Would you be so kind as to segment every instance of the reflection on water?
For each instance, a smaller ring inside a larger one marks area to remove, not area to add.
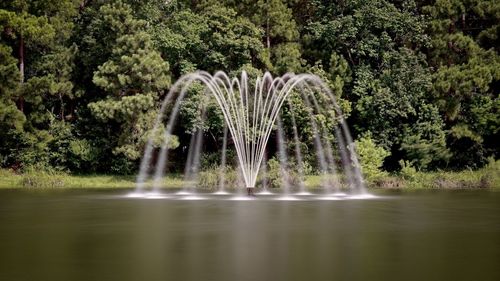
[[[117,192],[77,191],[58,191],[46,192],[2,190],[0,194],[0,280],[270,280],[500,280],[500,193],[479,191],[455,192],[430,192],[403,194],[390,194],[374,200],[290,201],[262,200],[235,201],[211,199],[207,200],[153,200],[111,197]]]

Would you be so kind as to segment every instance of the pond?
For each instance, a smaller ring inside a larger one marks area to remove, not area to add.
[[[181,200],[125,198],[126,190],[0,190],[0,280],[212,280],[500,280],[500,192],[488,191],[417,191],[413,192],[375,191],[377,197],[369,200],[322,200],[276,201],[269,197],[248,201],[230,201],[207,195],[205,200],[185,201]]]

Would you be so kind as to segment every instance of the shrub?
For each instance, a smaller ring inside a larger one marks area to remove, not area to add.
[[[233,188],[242,186],[238,181],[238,171],[231,167],[225,167],[223,171],[221,170],[220,166],[212,166],[212,167],[204,170],[199,173],[198,181],[198,185],[201,187],[213,189],[218,189],[220,184],[221,179],[220,175],[222,171],[224,173],[224,188]]]
[[[123,175],[129,175],[135,173],[137,165],[137,163],[136,162],[129,159],[122,155],[115,155],[117,156],[113,156],[112,160],[110,162],[111,164],[110,169],[113,173]]]
[[[399,173],[401,177],[407,180],[415,180],[417,177],[417,171],[415,167],[408,161],[402,160],[400,160],[399,163],[401,167],[401,168]]]
[[[64,187],[65,183],[64,179],[65,175],[64,173],[56,171],[52,169],[41,169],[34,166],[24,168],[24,172],[22,175],[20,183],[21,187],[40,188],[55,188]]]
[[[364,177],[369,181],[373,181],[382,177],[387,176],[387,173],[381,169],[385,158],[389,156],[390,152],[386,151],[384,148],[377,146],[371,137],[371,133],[367,133],[355,142],[356,147],[356,151],[358,154],[361,167]]]
[[[287,180],[290,185],[295,186],[306,180],[299,175],[298,170],[293,163],[289,163],[289,167],[285,170],[282,170],[280,162],[276,158],[272,158],[267,162],[268,166],[267,175],[268,181],[268,185],[275,188],[283,186],[283,179]],[[306,169],[310,170],[309,166],[306,167]]]
[[[405,187],[405,183],[402,179],[395,177],[388,176],[390,177],[382,177],[378,178],[373,182],[375,186],[379,188],[394,189],[399,189]]]

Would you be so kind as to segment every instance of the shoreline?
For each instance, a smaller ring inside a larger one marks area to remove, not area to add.
[[[410,175],[392,174],[385,175],[372,179],[366,179],[366,185],[368,189],[394,189],[401,190],[424,189],[440,189],[447,190],[470,189],[500,189],[500,162],[498,161],[481,169],[473,171],[469,170],[454,172],[449,171],[425,172],[416,172]],[[76,189],[126,189],[135,188],[135,179],[136,175],[111,175],[99,174],[77,175],[59,172],[38,172],[16,173],[10,170],[0,169],[0,189],[19,189],[28,188],[32,189],[47,188]],[[185,185],[181,175],[174,175],[165,178],[161,188],[181,188]],[[305,186],[309,189],[319,188],[321,184],[321,180],[320,176],[314,175],[305,177]],[[201,187],[204,189],[212,189],[207,187]]]

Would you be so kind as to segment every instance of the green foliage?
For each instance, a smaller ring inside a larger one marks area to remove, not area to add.
[[[303,60],[301,58],[300,45],[297,43],[285,43],[277,45],[273,48],[272,53],[272,60],[275,66],[273,69],[276,73],[282,73],[293,72],[297,73],[301,71],[302,67]]]
[[[493,139],[498,139],[499,116],[498,111],[499,92],[497,88],[500,77],[500,58],[498,54],[498,32],[500,16],[498,12],[500,4],[494,1],[462,0],[458,1],[446,1],[442,0],[431,3],[423,7],[421,11],[430,16],[428,31],[431,36],[432,47],[427,52],[430,64],[433,68],[433,92],[450,133],[448,137],[448,144],[452,151],[452,157],[450,161],[454,167],[476,167],[485,163],[487,156],[499,148]]]
[[[17,39],[22,38],[34,45],[38,44],[43,45],[48,45],[55,36],[55,31],[53,26],[49,24],[47,16],[43,15],[30,14],[26,9],[22,9],[16,11],[0,9],[0,29],[3,30],[8,29],[7,35]],[[37,13],[43,14],[43,9],[36,11]]]
[[[352,114],[355,130],[358,134],[370,131],[374,140],[388,150],[397,152],[386,163],[394,167],[401,158],[422,162],[422,167],[434,163],[446,161],[446,153],[445,132],[438,111],[433,108],[431,96],[431,81],[429,69],[419,49],[428,45],[428,36],[424,33],[425,27],[422,16],[418,14],[414,1],[406,1],[399,5],[384,1],[368,1],[358,0],[339,5],[325,3],[320,12],[321,17],[309,24],[306,45],[310,44],[311,55],[322,60],[327,66],[343,70],[344,75],[339,75],[337,79],[341,79],[334,88],[344,88],[348,100],[354,104]],[[434,146],[438,154],[433,154],[429,146]],[[349,67],[341,60],[345,57]],[[324,18],[333,18],[333,20],[324,20]],[[332,52],[337,56],[331,57]]]
[[[176,11],[153,28],[155,44],[172,65],[173,72],[178,75],[188,73],[198,68],[212,72],[219,70],[231,71],[239,68],[243,65],[257,61],[263,64],[263,59],[260,55],[263,50],[263,46],[259,39],[262,31],[246,18],[239,16],[235,10],[217,3],[200,5],[198,13],[188,10]]]
[[[416,168],[412,166],[412,164],[408,161],[400,160],[399,163],[401,167],[401,169],[398,173],[402,176],[401,177],[407,180],[415,180],[417,177],[417,172]]]
[[[82,138],[77,138],[74,133],[74,126],[67,122],[59,121],[53,118],[50,124],[49,133],[52,137],[51,141],[47,144],[50,151],[50,162],[51,166],[58,170],[64,170],[68,169],[74,171],[85,171],[91,170],[91,166],[95,165],[97,160],[99,151],[94,147],[91,144],[89,140]]]
[[[157,47],[171,64],[173,71],[179,74],[184,74],[195,70],[200,62],[202,62],[208,47],[205,41],[206,36],[209,36],[210,30],[206,18],[201,15],[196,14],[188,10],[182,10],[171,15],[165,22],[161,22],[153,28],[154,42]]]
[[[19,72],[16,65],[16,60],[11,56],[12,51],[10,47],[0,44],[0,139],[6,139],[7,135],[10,130],[22,131],[23,125],[26,119],[23,113],[18,110],[13,98],[17,91],[19,76]],[[0,154],[0,156],[4,154],[5,146]]]
[[[355,141],[356,147],[356,151],[358,154],[362,172],[364,176],[368,181],[373,181],[388,174],[382,170],[384,159],[391,154],[381,146],[377,146],[371,137],[371,133],[367,133],[362,137]]]
[[[297,167],[289,167],[286,169],[282,169],[280,162],[276,158],[268,159],[267,166],[268,164],[267,172],[266,177],[267,175],[266,181],[267,180],[269,186],[273,188],[278,188],[283,186],[285,180],[292,186],[297,186],[305,179],[300,177]]]
[[[475,171],[471,170],[466,170],[459,172],[448,172],[440,171],[428,173],[417,172],[409,163],[403,164],[400,174],[404,182],[400,187],[411,188],[459,189],[473,188],[471,189],[482,188],[500,188],[500,161],[496,161],[492,158],[489,158],[487,165],[481,169]]]
[[[109,59],[97,68],[94,73],[93,82],[104,91],[106,98],[88,104],[89,109],[95,118],[102,122],[116,122],[120,128],[116,133],[117,140],[112,154],[119,155],[110,169],[120,173],[131,172],[134,168],[134,162],[127,163],[126,159],[135,160],[140,158],[150,127],[155,117],[156,105],[159,96],[170,84],[169,68],[168,63],[163,60],[160,55],[153,47],[153,42],[150,36],[145,30],[145,21],[134,18],[130,6],[120,1],[104,5],[99,9],[100,17],[94,20],[96,25],[105,24],[115,32],[116,38]]]
[[[5,1],[0,4],[0,31],[0,55],[1,59],[0,80],[0,109],[1,129],[0,138],[5,145],[0,151],[2,165],[11,166],[16,168],[37,164],[45,166],[50,165],[51,152],[49,145],[53,138],[48,129],[51,118],[56,111],[59,118],[64,120],[66,103],[76,97],[71,80],[74,67],[73,58],[76,48],[72,47],[68,42],[73,26],[71,18],[77,14],[75,1],[49,1]]]
[[[421,171],[445,169],[476,169],[488,164],[490,157],[498,157],[498,136],[500,125],[500,99],[498,89],[500,74],[498,34],[500,21],[498,1],[476,0],[401,1],[239,0],[164,1],[160,0],[81,1],[75,0],[9,0],[0,2],[0,166],[16,169],[35,166],[60,171],[134,173],[148,137],[152,136],[156,148],[166,139],[164,125],[154,132],[151,128],[163,99],[173,80],[198,69],[213,72],[223,70],[236,77],[245,69],[251,77],[260,76],[266,70],[278,75],[288,72],[304,72],[318,75],[332,90],[339,106],[317,111],[303,101],[300,91],[294,91],[284,105],[281,116],[287,136],[293,136],[292,123],[296,122],[304,163],[316,163],[312,122],[316,122],[328,141],[335,142],[333,127],[338,123],[340,110],[356,137],[364,171],[370,181],[387,178],[383,170],[398,170],[406,181],[417,181]],[[223,134],[224,120],[215,100],[208,98],[201,84],[193,84],[181,106],[178,124],[168,142],[170,148],[185,148],[194,132],[201,128],[208,141],[203,149],[214,155],[207,163],[214,165]],[[328,96],[309,88],[318,103],[329,104]],[[184,162],[184,154],[176,149],[176,166]],[[281,185],[279,171],[274,168],[275,185]],[[442,185],[455,183],[444,176]],[[290,142],[288,148],[291,152],[295,145]]]
[[[241,183],[239,182],[238,175],[238,171],[231,167],[226,167],[222,168],[219,166],[212,166],[212,168],[205,169],[199,173],[197,185],[204,188],[217,189],[219,188],[221,183],[222,177],[221,177],[223,172],[224,184],[224,188],[228,189],[237,188],[241,187]]]
[[[48,169],[42,169],[38,166],[31,166],[24,169],[24,172],[20,181],[19,186],[27,188],[61,188],[66,186],[66,183],[64,179],[65,174],[63,173]]]

